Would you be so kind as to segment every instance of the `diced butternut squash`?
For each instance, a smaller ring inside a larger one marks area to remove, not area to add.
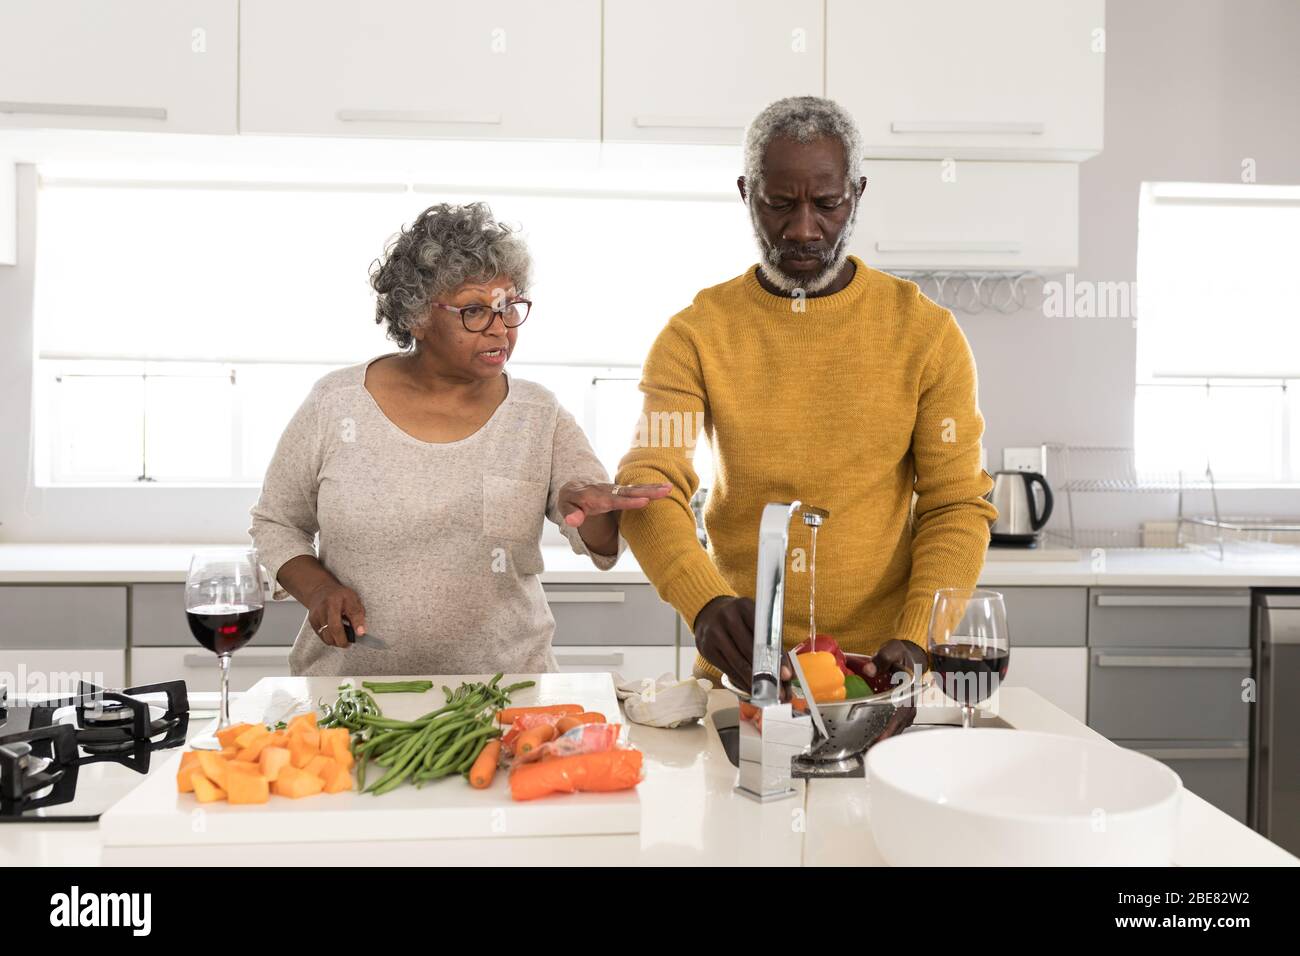
[[[287,730],[281,729],[272,732],[269,736],[270,740],[267,746],[272,746],[283,747],[287,749],[289,741],[289,735]]]
[[[183,754],[177,776],[178,792],[183,793],[189,793],[194,791],[192,777],[193,772],[200,771],[197,752],[190,751]]]
[[[211,751],[199,751],[198,760],[205,778],[224,790],[228,771],[228,761],[222,754]]]
[[[257,773],[232,772],[228,778],[227,798],[230,804],[255,804],[268,803],[270,794],[269,783],[265,777]],[[254,765],[248,764],[244,766],[252,767]]]
[[[337,767],[337,763],[332,758],[321,755],[316,755],[303,769],[307,772],[324,780],[325,778],[323,771],[325,767]]]
[[[302,769],[319,753],[316,744],[307,742],[302,734],[291,736],[289,747],[292,765],[296,768]]]
[[[261,773],[271,782],[275,782],[284,767],[291,767],[291,753],[286,747],[271,746],[263,749],[259,761]]]
[[[200,769],[191,775],[191,780],[196,798],[202,803],[219,801],[226,799],[226,792],[206,777]]]
[[[258,738],[269,735],[270,731],[265,725],[255,724],[249,727],[235,738],[234,744],[241,749],[248,748]]]
[[[235,774],[246,775],[261,775],[260,764],[240,761],[229,761],[227,764],[227,783],[229,780],[230,776]]]
[[[245,731],[254,725],[247,723],[238,723],[217,731],[216,736],[223,749],[234,747],[237,738]]]
[[[320,732],[314,728],[306,727],[299,727],[298,729],[290,733],[290,740],[298,739],[318,752],[319,752],[320,742]]]
[[[320,778],[299,769],[290,766],[282,769],[279,777],[274,785],[275,792],[279,795],[295,799],[320,793],[324,788],[324,783]]]
[[[336,793],[352,790],[352,778],[350,772],[336,762],[332,761],[329,765],[322,770],[321,777],[325,785],[324,793]]]
[[[287,725],[287,728],[290,735],[294,734],[295,728],[316,729],[317,725],[317,716],[314,711],[291,718]]]
[[[234,759],[243,762],[254,763],[258,760],[263,749],[272,744],[273,737],[268,733],[258,737],[247,746],[240,750]]]

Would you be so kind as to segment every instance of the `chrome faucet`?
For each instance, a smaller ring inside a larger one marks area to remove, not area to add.
[[[768,503],[760,519],[750,703],[758,712],[740,723],[738,792],[763,802],[793,795],[792,760],[807,750],[813,739],[813,725],[809,714],[794,715],[790,703],[780,701],[780,661],[782,657],[786,558],[788,550],[789,524],[795,514],[801,514],[805,524],[816,529],[830,516],[826,510],[795,503]]]

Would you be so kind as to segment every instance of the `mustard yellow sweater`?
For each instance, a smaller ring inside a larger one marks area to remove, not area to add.
[[[619,483],[670,482],[674,493],[642,510],[622,512],[621,531],[650,581],[691,627],[699,610],[716,596],[755,594],[758,522],[765,503],[798,499],[831,513],[818,535],[816,558],[817,631],[835,636],[846,650],[870,653],[895,636],[924,646],[931,603],[936,588],[974,586],[982,566],[996,509],[982,497],[993,484],[979,463],[983,420],[978,410],[975,366],[967,341],[950,313],[920,294],[915,284],[869,268],[854,257],[855,276],[842,292],[800,301],[770,294],[759,285],[755,270],[699,293],[692,305],[670,319],[647,357],[643,373],[644,410],[632,448],[620,464]],[[808,636],[810,530],[797,520],[791,524],[784,637],[788,649]],[[705,507],[708,552],[699,546],[689,502],[699,483],[692,463],[696,422],[701,423],[713,452],[715,481]],[[717,674],[699,660],[696,669]]]

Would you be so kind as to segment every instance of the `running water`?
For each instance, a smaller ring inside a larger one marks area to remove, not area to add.
[[[810,643],[810,648],[816,650],[815,602],[816,570],[816,549],[818,530],[818,525],[814,523],[811,527],[811,548],[809,573],[810,589],[809,597]]]

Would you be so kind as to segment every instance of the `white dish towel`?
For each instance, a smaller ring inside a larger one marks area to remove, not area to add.
[[[679,681],[673,674],[664,674],[656,680],[651,678],[626,680],[621,674],[613,674],[617,697],[622,701],[626,716],[631,722],[659,728],[672,728],[693,723],[703,717],[707,711],[708,695],[713,686],[709,680],[689,678]]]

